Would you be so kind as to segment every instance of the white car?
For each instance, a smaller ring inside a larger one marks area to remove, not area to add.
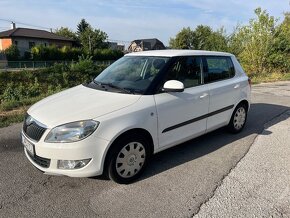
[[[129,183],[140,176],[148,162],[151,155],[224,126],[234,133],[240,132],[244,127],[250,106],[250,81],[233,54],[218,52],[186,50],[163,50],[132,53],[126,55],[107,68],[90,83],[77,86],[46,98],[35,104],[28,110],[22,130],[22,141],[27,158],[35,167],[47,174],[75,177],[89,177],[106,174],[114,181],[120,183]]]

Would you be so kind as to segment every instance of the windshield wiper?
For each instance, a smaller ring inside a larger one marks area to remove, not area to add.
[[[95,81],[96,80],[92,80],[93,83],[100,86],[105,85],[103,83]]]
[[[122,91],[129,94],[135,94],[135,92],[134,91],[130,89],[124,88],[117,86],[112,83],[102,83],[102,85],[106,85],[112,88],[114,88]]]
[[[114,89],[117,89],[129,94],[135,94],[134,90],[129,89],[120,87],[115,85],[112,83],[104,83],[93,80],[94,83],[98,85],[103,87],[104,89],[106,85],[107,86]]]

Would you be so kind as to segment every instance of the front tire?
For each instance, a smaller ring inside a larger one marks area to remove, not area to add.
[[[150,155],[149,148],[149,144],[147,140],[143,137],[132,136],[132,137],[125,136],[125,137],[115,143],[111,154],[109,158],[108,173],[110,179],[118,183],[123,184],[127,184],[133,181],[139,177],[144,171],[148,161]]]
[[[232,133],[237,133],[241,132],[245,125],[247,117],[247,106],[244,104],[239,104],[235,109],[233,113],[230,121],[227,127],[228,130]]]

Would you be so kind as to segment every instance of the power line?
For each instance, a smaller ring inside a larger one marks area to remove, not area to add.
[[[55,28],[52,28],[41,26],[31,24],[20,22],[14,20],[14,21],[12,20],[0,18],[0,21],[4,21],[6,22],[19,24],[31,27],[39,28],[49,30],[55,30]],[[119,39],[109,39],[107,41],[120,43],[127,44],[132,42],[130,41]],[[5,29],[7,27],[0,27],[1,29]]]
[[[31,27],[34,27],[44,29],[51,30],[52,28],[41,26],[30,24],[16,21],[0,18],[1,21],[5,21],[6,22],[19,24]]]
[[[1,21],[9,22],[13,22],[10,20],[0,18]]]

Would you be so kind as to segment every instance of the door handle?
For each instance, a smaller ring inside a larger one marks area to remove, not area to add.
[[[236,89],[240,87],[240,84],[236,84],[234,87],[234,89]]]
[[[200,97],[200,99],[204,98],[208,96],[208,93],[203,93]]]

